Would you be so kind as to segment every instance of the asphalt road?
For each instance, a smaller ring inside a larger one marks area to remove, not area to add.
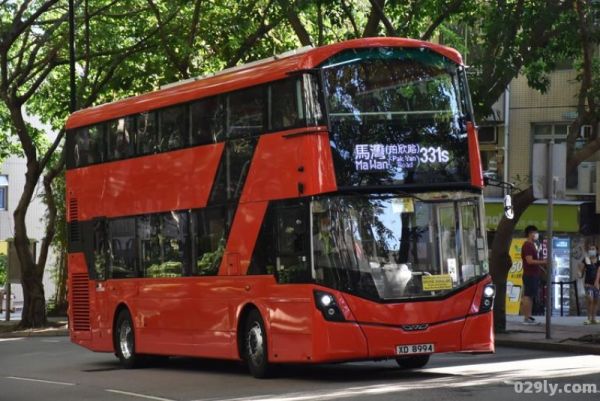
[[[177,400],[228,401],[250,400],[255,401],[362,400],[484,400],[488,401],[512,399],[535,400],[588,400],[597,398],[600,393],[600,356],[568,354],[505,348],[500,348],[495,355],[435,355],[425,369],[412,371],[400,370],[392,361],[311,366],[280,366],[274,379],[261,380],[253,379],[239,363],[183,358],[172,358],[165,363],[138,370],[121,370],[113,354],[96,354],[72,344],[66,337],[34,337],[19,339],[0,339],[0,401],[34,400],[39,401],[101,400],[136,401],[150,400],[161,401]],[[591,395],[589,390],[595,390],[599,394]]]

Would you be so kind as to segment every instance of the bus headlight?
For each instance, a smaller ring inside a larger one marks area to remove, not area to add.
[[[483,290],[482,297],[479,308],[479,312],[486,312],[492,310],[495,296],[496,292],[495,284],[487,284]]]
[[[325,320],[330,321],[344,321],[345,319],[333,295],[329,293],[322,291],[314,291],[315,303],[317,307],[321,312]]]

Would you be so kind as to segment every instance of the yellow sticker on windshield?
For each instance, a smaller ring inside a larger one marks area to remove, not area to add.
[[[427,276],[422,276],[422,286],[424,291],[449,290],[453,288],[451,275],[431,275]]]

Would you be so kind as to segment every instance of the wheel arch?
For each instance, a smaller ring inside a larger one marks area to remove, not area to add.
[[[130,307],[124,302],[120,302],[116,307],[113,315],[111,327],[111,335],[112,339],[113,351],[116,352],[117,348],[116,338],[115,338],[117,318],[122,311],[125,310],[129,313],[132,320],[134,332],[136,329],[136,327]]]
[[[245,321],[252,310],[256,310],[261,315],[264,325],[267,337],[267,345],[270,353],[272,341],[270,333],[270,327],[269,320],[265,318],[268,316],[266,308],[261,306],[257,303],[249,301],[239,306],[236,322],[236,334],[237,354],[239,359],[243,360],[243,334]]]

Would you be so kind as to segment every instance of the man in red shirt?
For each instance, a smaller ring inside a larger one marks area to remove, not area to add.
[[[547,264],[547,260],[540,260],[538,256],[538,251],[535,242],[539,239],[539,235],[537,227],[530,225],[525,228],[525,236],[528,238],[522,247],[521,253],[523,268],[523,274],[524,294],[521,303],[521,311],[524,317],[524,324],[534,325],[539,323],[531,316],[532,312],[533,302],[538,292],[542,272],[546,271],[541,267]]]

